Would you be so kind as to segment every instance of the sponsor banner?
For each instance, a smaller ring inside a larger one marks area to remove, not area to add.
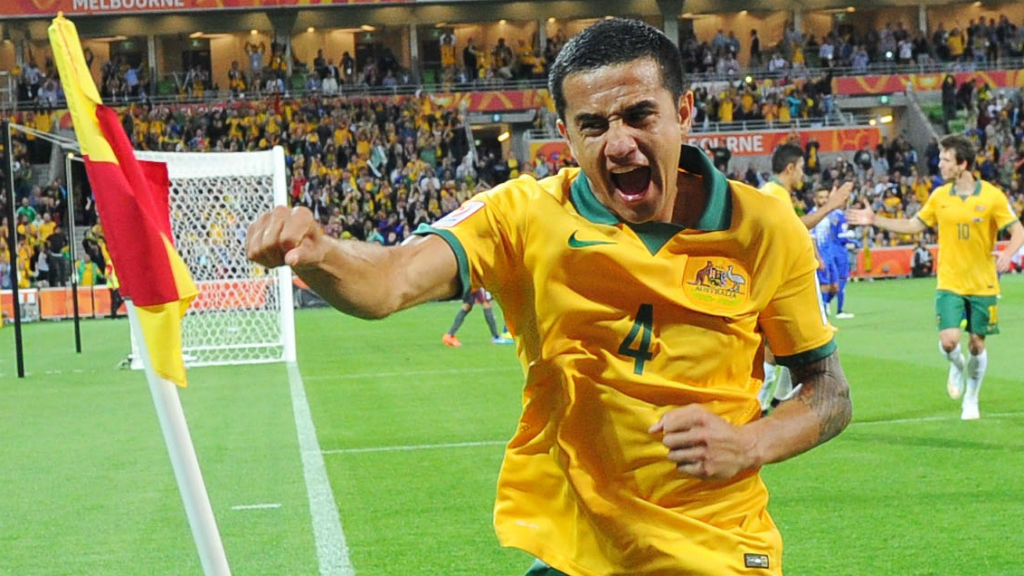
[[[688,143],[706,150],[722,147],[729,149],[733,158],[747,156],[766,156],[771,154],[777,145],[787,142],[796,142],[805,147],[809,141],[817,141],[819,145],[819,153],[834,153],[855,151],[866,148],[872,149],[882,142],[881,130],[877,127],[865,127],[861,128],[842,128],[729,132],[692,133],[688,136]]]
[[[947,73],[926,74],[877,75],[840,77],[833,80],[833,92],[837,95],[864,95],[887,94],[907,91],[905,86],[910,85],[917,91],[939,91]],[[993,88],[1024,87],[1024,70],[993,70],[991,71],[961,72],[952,73],[958,85],[975,78],[978,87],[986,83]]]
[[[338,5],[363,4],[397,4],[412,3],[417,0],[3,0],[0,4],[0,17],[53,17],[61,10],[66,16],[161,12],[167,12],[236,9],[295,8]]]
[[[914,245],[900,246],[872,248],[868,251],[858,250],[855,269],[851,270],[851,277],[874,278],[911,276],[911,264]],[[937,262],[937,246],[931,244],[929,248],[933,257],[933,262]]]
[[[872,278],[901,277],[911,276],[914,245],[899,245],[901,246],[871,248],[870,250],[858,250],[855,265],[851,270],[851,277]],[[937,244],[932,244],[927,246],[932,255],[934,267],[937,267],[939,255]],[[1004,240],[996,243],[996,251],[1004,250],[1008,243]]]
[[[480,91],[450,93],[433,93],[428,95],[435,106],[459,110],[464,102],[467,110],[471,112],[504,112],[528,110],[546,107],[553,110],[553,106],[546,89],[529,89],[527,90]]]
[[[803,146],[813,140],[819,142],[819,154],[832,153],[851,152],[866,148],[872,149],[882,142],[881,130],[876,127],[854,128],[760,131],[692,133],[688,136],[687,143],[707,150],[723,146],[732,152],[732,157],[770,156],[777,145],[787,142],[796,142]],[[563,139],[535,140],[530,143],[530,156],[532,161],[541,155],[556,163],[563,158],[572,158],[568,145]]]

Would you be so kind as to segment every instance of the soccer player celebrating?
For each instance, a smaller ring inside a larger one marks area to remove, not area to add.
[[[442,337],[442,342],[449,347],[461,347],[462,345],[456,335],[464,320],[475,304],[479,303],[483,311],[484,317],[491,334],[493,344],[511,344],[512,340],[499,334],[493,311],[491,294],[486,289],[479,289],[468,292],[463,298],[463,302],[450,328]]]
[[[538,558],[530,576],[782,574],[782,540],[766,508],[769,494],[759,475],[760,466],[794,457],[838,435],[852,416],[849,389],[838,359],[832,333],[819,312],[812,241],[789,207],[742,183],[727,180],[700,150],[684,144],[694,113],[693,94],[685,91],[679,50],[663,33],[639,21],[608,18],[586,29],[563,46],[551,68],[549,86],[560,118],[558,125],[580,165],[539,181],[525,175],[481,193],[401,246],[387,247],[327,238],[307,208],[279,208],[260,217],[249,229],[247,256],[266,266],[289,265],[322,296],[343,312],[374,319],[429,300],[458,297],[475,285],[490,290],[504,311],[526,374],[522,418],[507,446],[498,482],[494,521],[501,544],[522,549]],[[762,419],[756,397],[761,378],[751,376],[766,337],[802,386],[796,396]]]
[[[1024,243],[1024,227],[1012,210],[1004,193],[992,184],[976,178],[972,172],[976,156],[975,146],[966,136],[949,134],[940,141],[939,170],[945,183],[935,189],[919,212],[911,219],[877,218],[871,208],[848,211],[847,216],[852,225],[869,225],[902,234],[916,234],[928,227],[937,228],[939,251],[937,281],[936,314],[938,318],[940,349],[950,362],[946,389],[952,399],[962,398],[961,419],[970,420],[980,418],[978,397],[987,364],[985,341],[987,335],[998,333],[997,316],[998,274],[1008,270],[1012,256]],[[961,322],[966,316],[969,335],[969,358],[965,365],[961,345]],[[1010,244],[993,259],[998,231],[1010,231]]]

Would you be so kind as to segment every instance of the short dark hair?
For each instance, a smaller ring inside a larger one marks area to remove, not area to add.
[[[548,84],[559,117],[564,119],[566,104],[563,89],[564,78],[574,73],[589,71],[612,65],[632,62],[639,59],[650,58],[657,63],[661,71],[663,86],[670,91],[676,102],[684,94],[683,66],[679,49],[666,35],[656,28],[637,20],[616,18],[598,21],[569,40],[560,51],[550,69]]]
[[[939,143],[940,148],[946,150],[953,150],[955,159],[957,164],[967,162],[967,170],[973,170],[976,157],[976,148],[974,144],[967,136],[959,134],[951,134],[942,138]]]
[[[778,174],[784,171],[789,164],[797,162],[798,159],[803,158],[803,151],[801,147],[794,143],[786,143],[778,145],[772,154],[771,163],[773,174]]]

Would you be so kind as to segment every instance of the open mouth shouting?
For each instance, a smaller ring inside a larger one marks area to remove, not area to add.
[[[611,179],[619,196],[627,203],[632,203],[641,201],[649,190],[651,182],[651,168],[648,166],[631,166],[613,169],[611,173]]]

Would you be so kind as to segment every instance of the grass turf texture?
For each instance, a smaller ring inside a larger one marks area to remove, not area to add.
[[[982,394],[982,420],[961,423],[958,404],[945,396],[946,363],[938,353],[933,311],[934,279],[855,283],[848,286],[847,307],[857,317],[837,321],[840,356],[853,389],[855,420],[843,435],[822,448],[763,471],[772,493],[770,508],[786,539],[785,565],[788,574],[881,575],[1019,575],[1024,541],[1024,381],[1021,342],[1024,337],[1024,276],[1005,277],[999,311],[1002,334],[989,338],[989,368]],[[489,523],[502,446],[516,426],[522,378],[511,347],[492,345],[479,311],[472,312],[460,332],[464,347],[450,350],[439,342],[459,304],[439,302],[377,322],[358,321],[328,310],[308,310],[297,313],[300,368],[356,574],[372,576],[519,575],[530,565],[525,553],[498,548]],[[16,378],[12,326],[0,331],[0,575],[201,574],[200,568],[143,374],[116,368],[128,349],[127,321],[96,320],[83,322],[83,355],[74,354],[71,322],[25,325],[26,379]],[[317,560],[286,371],[282,365],[194,369],[181,396],[230,563],[235,575],[317,574]],[[281,504],[273,509],[234,509],[256,504]]]

